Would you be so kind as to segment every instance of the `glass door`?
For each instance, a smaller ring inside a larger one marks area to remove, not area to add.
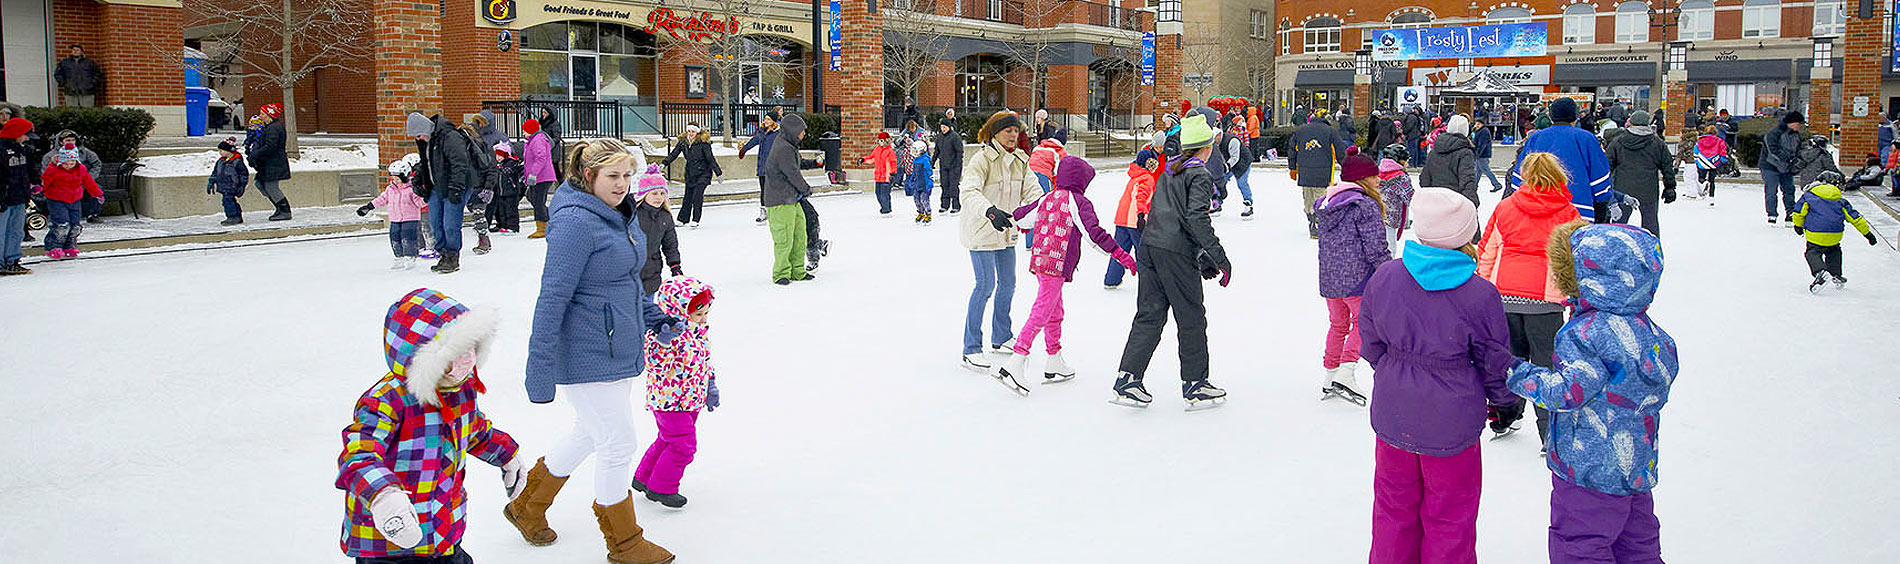
[[[570,99],[577,102],[595,101],[598,87],[597,57],[593,55],[572,54],[570,58]],[[576,131],[598,129],[598,117],[594,112],[581,110],[577,108],[575,114]]]

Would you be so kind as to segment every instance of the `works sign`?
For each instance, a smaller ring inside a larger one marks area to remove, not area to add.
[[[475,0],[482,16],[477,22],[477,26],[520,30],[547,23],[567,21],[597,21],[621,24],[677,41],[704,43],[736,34],[751,35],[773,35],[805,41],[810,39],[811,23],[803,19],[780,19],[751,16],[731,17],[714,12],[591,0],[520,0],[520,7],[517,0]]]

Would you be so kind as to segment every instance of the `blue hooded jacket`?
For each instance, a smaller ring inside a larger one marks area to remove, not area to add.
[[[1626,225],[1603,224],[1580,227],[1569,239],[1576,280],[1574,315],[1557,334],[1554,369],[1546,369],[1519,359],[1506,381],[1512,391],[1551,411],[1548,467],[1558,478],[1585,488],[1617,496],[1649,492],[1657,483],[1657,444],[1660,415],[1679,367],[1676,342],[1646,315],[1664,271],[1659,240],[1642,229]]]
[[[636,377],[643,371],[645,333],[678,321],[660,311],[644,291],[638,273],[647,260],[646,236],[630,216],[566,182],[554,193],[546,236],[547,252],[531,329],[525,383],[530,400],[539,404],[554,400],[555,385],[615,381]],[[671,340],[663,331],[662,342]]]

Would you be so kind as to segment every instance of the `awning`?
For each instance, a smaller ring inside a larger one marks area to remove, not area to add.
[[[1324,87],[1349,87],[1353,85],[1355,73],[1354,69],[1306,69],[1297,71],[1295,82],[1295,87],[1301,88]]]
[[[1551,80],[1553,84],[1564,86],[1605,86],[1655,84],[1659,76],[1656,63],[1609,63],[1565,64],[1559,63],[1552,66]]]
[[[1438,93],[1442,95],[1484,97],[1484,96],[1497,97],[1507,96],[1514,97],[1531,97],[1533,94],[1498,75],[1490,68],[1480,68],[1472,77],[1455,86],[1445,88]]]
[[[1811,76],[1812,58],[1787,59],[1787,58],[1729,61],[1688,61],[1688,71],[1690,82],[1741,83],[1786,82],[1792,79],[1798,83],[1806,83]],[[1843,79],[1843,64],[1841,59],[1833,59],[1833,78],[1837,83]]]

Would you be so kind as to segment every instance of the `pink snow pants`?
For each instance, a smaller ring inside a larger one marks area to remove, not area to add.
[[[657,437],[646,451],[633,477],[645,484],[651,492],[662,494],[677,494],[684,470],[693,460],[697,449],[696,422],[699,412],[681,412],[653,411],[657,428]]]
[[[1060,353],[1062,325],[1064,319],[1063,290],[1066,281],[1063,277],[1037,273],[1038,291],[1036,299],[1022,329],[1019,333],[1013,351],[1016,355],[1028,355],[1039,332],[1045,333],[1046,350],[1049,355]]]
[[[1369,560],[1370,564],[1475,564],[1477,560],[1475,544],[1482,476],[1482,458],[1477,444],[1451,457],[1438,457],[1412,453],[1375,439],[1374,500],[1371,549]]]
[[[1343,364],[1350,364],[1359,361],[1361,344],[1356,322],[1361,303],[1361,295],[1343,298],[1326,298],[1330,321],[1324,348],[1323,367],[1329,370],[1337,368]]]
[[[1547,542],[1551,564],[1663,564],[1660,554],[1660,523],[1655,515],[1652,494],[1648,492],[1631,495],[1618,495],[1599,492],[1572,484],[1552,474],[1551,516]]]

